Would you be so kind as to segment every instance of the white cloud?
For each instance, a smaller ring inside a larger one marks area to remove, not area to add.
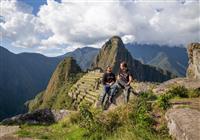
[[[125,44],[134,42],[135,41],[135,37],[132,35],[124,35],[122,38],[122,40]]]
[[[101,0],[102,1],[97,0],[93,1],[89,0],[76,0],[75,2],[71,0],[62,0],[62,3],[55,2],[54,0],[47,0],[47,5],[40,6],[40,10],[36,16],[31,13],[32,8],[17,1],[1,0],[1,15],[5,21],[0,23],[1,34],[2,38],[9,38],[12,42],[13,46],[24,47],[32,47],[40,49],[45,53],[45,50],[57,50],[54,48],[59,48],[60,54],[67,50],[72,50],[75,48],[82,46],[97,46],[112,36],[117,35],[121,36],[126,43],[134,41],[141,43],[152,43],[176,45],[181,44],[187,44],[195,41],[199,42],[200,40],[199,36],[200,32],[200,16],[199,1],[193,1],[189,0],[181,3],[180,1],[159,1],[155,2],[139,0],[135,1]]]

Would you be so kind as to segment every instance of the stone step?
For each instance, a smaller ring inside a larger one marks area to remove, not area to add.
[[[98,98],[100,94],[100,92],[94,91],[89,91],[88,94],[90,94],[90,95],[95,97]]]
[[[80,94],[82,96],[80,96],[75,100],[79,103],[83,101],[86,101],[91,103],[95,103],[96,99],[90,98],[92,97],[82,95]]]
[[[93,96],[95,98],[99,97],[98,96],[98,93],[97,95],[95,91],[86,91],[86,95]],[[85,91],[83,90],[79,90],[80,92],[80,94],[85,94]]]
[[[76,83],[78,84],[86,84],[90,85],[91,84],[95,84],[96,82],[97,81],[87,80],[81,80]]]
[[[74,99],[81,93],[72,92],[69,92],[68,95]]]
[[[85,93],[80,91],[80,95],[79,93],[78,98],[81,97],[82,98],[86,97],[90,98],[94,100],[96,100],[98,96],[94,95],[89,92]]]
[[[81,78],[92,78],[96,79],[97,78],[101,78],[101,76],[93,75],[86,75]]]
[[[85,86],[80,86],[78,89],[78,90],[83,91],[95,91],[94,87],[92,86],[89,87]]]
[[[83,77],[79,80],[94,80],[94,81],[99,79],[100,78],[90,77]]]
[[[80,89],[84,89],[89,90],[87,89],[92,90],[95,88],[95,87],[96,86],[91,83],[89,84],[83,83],[85,84],[79,83],[77,84],[75,84],[71,89],[71,91]]]
[[[104,74],[102,73],[88,73],[84,76],[89,75],[101,76]]]
[[[104,75],[91,74],[87,74],[82,77],[93,77],[98,78],[103,76]]]
[[[81,89],[86,89],[86,90],[90,89],[94,89],[95,87],[95,85],[89,84],[78,84],[80,85],[76,85],[75,89],[76,87],[76,90]]]

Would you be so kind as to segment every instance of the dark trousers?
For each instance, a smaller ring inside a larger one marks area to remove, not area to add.
[[[105,98],[106,94],[109,94],[110,90],[110,85],[104,85],[104,87],[103,91],[100,95],[99,100],[102,104],[103,103]]]
[[[116,94],[116,93],[119,89],[123,89],[124,102],[127,103],[128,103],[129,99],[130,92],[131,86],[130,85],[128,86],[124,86],[120,85],[117,81],[115,84],[111,86],[110,92],[110,96],[113,98]]]

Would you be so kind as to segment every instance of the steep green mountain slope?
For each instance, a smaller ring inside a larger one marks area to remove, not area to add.
[[[85,47],[83,48],[79,48],[73,51],[74,52],[69,52],[63,55],[64,56],[60,56],[61,58],[68,57],[73,57],[77,62],[77,63],[81,68],[81,69],[85,71],[86,70],[89,68],[93,60],[97,54],[99,50],[100,49],[89,47]]]
[[[132,44],[126,44],[126,47],[129,51],[133,57],[141,61],[142,63],[155,66],[169,71],[179,76],[184,76],[186,75],[186,71],[188,64],[188,60],[187,51],[185,48],[181,47],[170,47],[166,45],[162,46],[160,46],[156,44],[141,44],[136,43]]]
[[[126,61],[129,67],[130,72],[133,74],[134,78],[140,81],[149,81],[160,82],[173,78],[174,76],[173,74],[167,71],[151,66],[142,64],[140,61],[133,59],[133,58],[129,52],[125,47],[120,37],[116,36],[114,36],[108,41],[104,44],[99,53],[94,61],[91,66],[93,68],[100,68],[103,70],[109,65],[113,67],[113,71],[117,74],[119,70],[119,66],[122,61]]]
[[[66,57],[64,60],[59,63],[51,78],[45,91],[41,92],[40,94],[36,96],[36,98],[30,101],[29,100],[28,106],[30,111],[40,108],[52,108],[56,109],[63,108],[70,108],[71,98],[67,95],[68,91],[73,84],[82,76],[82,72],[81,68],[77,65],[76,61],[71,57]]]
[[[46,57],[40,54],[32,53],[27,53],[15,54],[10,52],[6,49],[2,47],[0,47],[0,120],[6,117],[12,116],[16,114],[21,113],[25,111],[24,105],[23,104],[28,100],[34,97],[37,93],[45,88],[48,82],[50,77],[56,66],[59,63],[60,59],[56,58],[52,58]]]

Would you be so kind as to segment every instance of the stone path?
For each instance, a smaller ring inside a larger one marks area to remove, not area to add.
[[[34,140],[30,138],[19,138],[15,136],[14,137],[14,133],[15,133],[20,129],[19,126],[6,126],[0,125],[0,140]]]

